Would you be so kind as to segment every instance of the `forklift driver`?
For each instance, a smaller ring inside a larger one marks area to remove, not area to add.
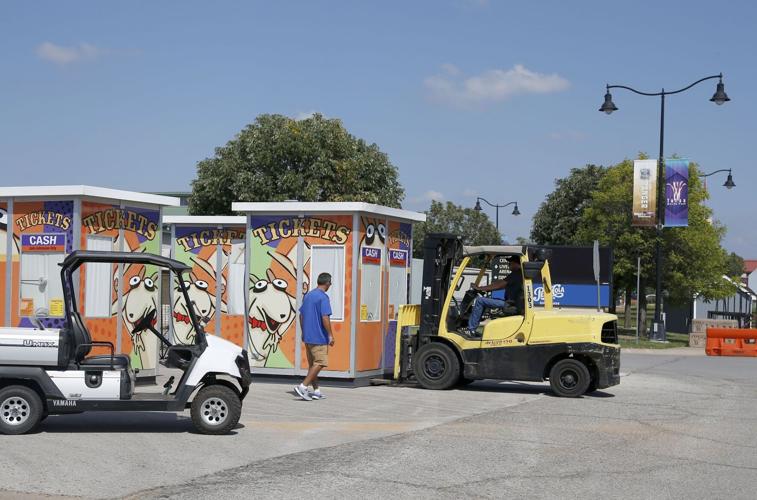
[[[512,256],[507,259],[511,272],[506,279],[495,281],[489,285],[480,287],[474,285],[472,288],[477,291],[488,292],[505,289],[505,300],[496,299],[488,297],[480,296],[475,299],[470,317],[468,321],[468,326],[464,333],[470,336],[478,336],[477,328],[478,328],[484,309],[502,308],[503,312],[503,316],[510,316],[522,314],[523,306],[523,281],[522,274],[520,270],[520,259],[516,256]]]

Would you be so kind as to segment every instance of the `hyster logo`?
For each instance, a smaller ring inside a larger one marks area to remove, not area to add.
[[[57,347],[57,342],[53,341],[41,341],[25,339],[23,342],[23,346],[28,347]]]
[[[76,401],[70,400],[52,400],[53,406],[62,407],[75,407],[77,406]]]

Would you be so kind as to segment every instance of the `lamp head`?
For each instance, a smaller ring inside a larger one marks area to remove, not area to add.
[[[481,200],[477,199],[474,209],[476,211],[482,211],[482,207],[481,206],[480,201]]]
[[[517,202],[516,201],[515,206],[512,212],[512,215],[516,216],[520,215],[520,212],[518,208]]]
[[[603,112],[609,115],[613,112],[618,110],[618,109],[613,102],[611,94],[608,89],[605,95],[605,99],[603,105],[599,109],[599,111]]]
[[[727,95],[724,90],[724,85],[721,80],[717,85],[715,93],[709,101],[713,102],[718,105],[721,105],[726,102],[730,101],[730,99]]]
[[[722,185],[725,187],[730,190],[731,189],[736,186],[733,180],[731,172],[729,171],[726,182]]]

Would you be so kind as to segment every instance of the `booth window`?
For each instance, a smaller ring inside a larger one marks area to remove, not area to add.
[[[65,259],[65,252],[46,253],[29,252],[21,254],[20,307],[20,317],[34,317],[39,310],[39,315],[45,317],[62,317],[64,313],[63,293],[60,277],[60,269],[59,264]]]
[[[336,245],[313,245],[311,249],[310,269],[309,280],[311,290],[317,287],[317,278],[319,274],[326,272],[332,276],[332,284],[327,294],[329,297],[332,310],[331,320],[344,320],[344,301],[345,250],[344,246]]]
[[[246,287],[244,255],[244,248],[245,244],[242,240],[241,242],[232,242],[228,265],[227,280],[227,306],[229,315],[245,315],[245,299]]]
[[[390,319],[396,319],[399,312],[400,305],[407,304],[408,287],[407,258],[407,252],[403,250],[390,250],[391,255],[389,273],[389,297],[390,311],[393,311],[393,315]]]
[[[361,321],[378,321],[381,319],[380,308],[381,308],[382,268],[381,264],[363,262],[361,273],[361,296],[360,317]]]
[[[113,265],[109,263],[87,263],[85,271],[85,294],[84,298],[85,312],[85,316],[91,318],[111,316],[111,304],[113,281],[112,270],[113,272]],[[103,237],[87,236],[87,250],[108,251],[112,250],[112,239]]]

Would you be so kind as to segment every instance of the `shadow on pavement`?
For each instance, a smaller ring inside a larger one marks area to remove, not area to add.
[[[32,434],[47,433],[179,433],[200,434],[194,427],[190,418],[172,413],[148,412],[88,412],[83,414],[59,415],[51,415],[41,423]],[[235,435],[237,430],[244,428],[243,424],[238,424],[228,435]]]
[[[498,381],[480,380],[472,383],[466,386],[458,387],[456,390],[476,392],[497,392],[523,394],[542,394],[548,391],[548,387],[540,385],[517,383],[519,382],[504,382]]]

